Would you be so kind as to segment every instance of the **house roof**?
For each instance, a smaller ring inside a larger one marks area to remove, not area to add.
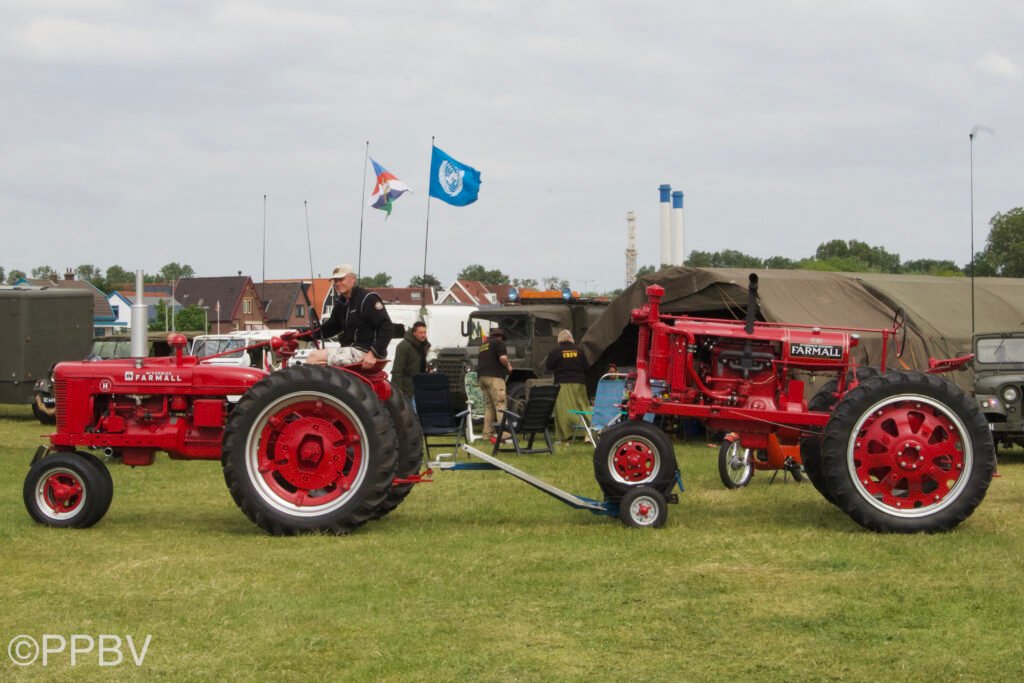
[[[304,282],[296,281],[287,282],[269,281],[264,283],[258,283],[254,285],[259,296],[263,299],[264,307],[268,321],[287,321],[292,317],[292,313],[296,304],[308,306],[309,302],[304,290],[308,287]]]
[[[185,307],[193,305],[208,308],[209,320],[216,320],[218,301],[220,305],[220,321],[227,321],[232,319],[242,295],[252,280],[247,276],[227,276],[219,277],[184,278],[179,280],[174,291],[174,298]]]
[[[386,288],[372,287],[368,290],[378,293],[385,303],[414,305],[435,303],[436,297],[436,291],[431,287]],[[424,293],[426,293],[426,301],[424,301]]]
[[[506,284],[498,285],[487,285],[479,281],[463,280],[455,280],[438,300],[442,303],[459,303],[479,306],[500,303],[506,303],[511,285]]]
[[[115,318],[106,295],[87,281],[81,280],[61,280],[55,283],[49,283],[49,287],[54,287],[60,289],[72,289],[92,292],[94,302],[93,309],[93,314],[94,320],[100,321],[105,320],[114,320]]]

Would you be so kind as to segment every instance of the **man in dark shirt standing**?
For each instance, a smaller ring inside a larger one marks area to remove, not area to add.
[[[393,334],[393,324],[379,295],[356,285],[356,274],[350,264],[342,264],[332,271],[332,284],[335,296],[333,309],[330,316],[319,329],[318,336],[324,339],[337,335],[342,348],[313,350],[306,363],[317,365],[350,365],[358,363],[366,370],[373,368],[376,362],[386,358],[388,345]]]
[[[578,424],[578,418],[571,411],[590,411],[590,406],[586,389],[586,371],[588,366],[581,350],[576,346],[570,330],[562,330],[558,336],[559,346],[551,351],[546,360],[546,368],[554,374],[554,383],[561,386],[554,409],[557,442],[562,445],[572,437],[574,425]]]
[[[481,344],[478,359],[478,382],[485,401],[483,436],[493,441],[505,435],[495,435],[495,423],[500,424],[501,414],[506,408],[506,379],[512,368],[505,345],[507,334],[503,328],[498,327],[491,330],[487,339]]]

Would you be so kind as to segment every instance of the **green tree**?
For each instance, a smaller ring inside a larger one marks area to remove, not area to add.
[[[48,266],[40,266],[31,269],[32,279],[53,279],[55,275],[55,271],[52,267],[47,265]]]
[[[783,256],[773,256],[764,260],[764,267],[769,269],[780,270],[798,269],[798,262]]]
[[[810,264],[806,258],[801,268],[820,270],[836,270],[848,272],[871,272],[894,273],[900,272],[900,258],[898,254],[888,252],[884,247],[874,247],[858,240],[831,240],[819,245],[815,253],[814,259],[825,264]]]
[[[479,281],[484,284],[495,285],[508,284],[510,280],[509,276],[496,269],[490,270],[479,264],[471,264],[458,273],[457,278],[461,280]]]
[[[900,267],[900,271],[904,273],[913,274],[925,274],[943,276],[958,276],[964,273],[952,260],[919,259],[903,262]]]
[[[3,267],[0,267],[0,283],[4,282],[6,278],[5,271]]]
[[[990,221],[990,231],[986,241],[985,260],[994,267],[997,274],[1004,277],[1024,277],[1024,208],[1018,207],[1010,210],[1005,213],[996,213]]]
[[[998,275],[996,266],[988,260],[988,255],[986,251],[980,251],[975,253],[974,266],[972,270],[972,263],[965,264],[963,268],[963,272],[965,276],[970,277],[973,271],[974,276],[981,277],[995,277]]]
[[[728,249],[722,251],[708,252],[697,250],[691,252],[690,258],[686,260],[686,265],[697,267],[760,268],[764,266],[764,260],[736,250]]]
[[[383,271],[373,276],[369,276],[359,277],[358,284],[363,287],[379,287],[383,288],[392,287],[392,277]]]
[[[20,270],[14,269],[9,274],[7,278],[7,283],[12,285],[16,283],[20,279],[26,278],[25,272]]]
[[[511,285],[521,289],[525,288],[530,289],[535,289],[538,285],[538,280],[531,278],[515,278],[511,281]]]
[[[636,274],[638,278],[643,276],[648,275],[655,273],[657,269],[652,265],[646,265],[648,266],[643,266],[638,269]],[[689,266],[689,261],[687,261],[687,262]]]
[[[206,312],[196,305],[192,305],[176,311],[174,315],[174,329],[178,331],[196,331],[201,332],[206,330],[207,322]],[[164,331],[170,329],[170,313],[167,301],[161,299],[155,306],[155,318],[149,323],[148,330],[153,331]]]
[[[421,287],[425,286],[434,287],[439,287],[443,284],[432,274],[428,273],[424,275],[414,275],[409,282],[409,287]]]
[[[77,267],[75,271],[77,279],[89,282],[98,289],[105,292],[107,288],[106,282],[103,276],[103,270],[92,264],[82,264]]]
[[[106,272],[106,283],[108,288],[112,291],[119,289],[133,289],[135,276],[130,272],[118,265],[111,265]]]
[[[163,282],[171,283],[183,278],[190,278],[195,277],[195,271],[189,264],[180,264],[176,262],[171,262],[160,268],[159,275]]]
[[[550,290],[561,290],[569,286],[569,281],[555,276],[549,276],[543,278],[542,282],[545,289]]]

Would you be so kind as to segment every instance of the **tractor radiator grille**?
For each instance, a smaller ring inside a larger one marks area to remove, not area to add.
[[[56,402],[56,418],[58,431],[65,429],[65,414],[67,403],[67,386],[65,380],[56,380],[54,383],[54,395]]]

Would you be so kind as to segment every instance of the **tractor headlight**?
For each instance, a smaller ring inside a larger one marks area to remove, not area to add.
[[[1005,403],[1012,403],[1017,401],[1020,396],[1020,392],[1016,386],[1006,386],[1000,392]]]

